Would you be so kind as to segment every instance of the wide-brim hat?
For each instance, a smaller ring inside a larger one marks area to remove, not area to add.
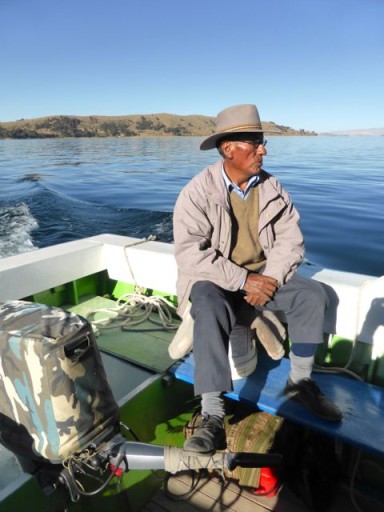
[[[258,110],[254,104],[242,104],[230,107],[223,110],[217,115],[216,122],[216,131],[201,143],[200,148],[202,150],[216,149],[218,141],[227,135],[239,133],[264,133]]]

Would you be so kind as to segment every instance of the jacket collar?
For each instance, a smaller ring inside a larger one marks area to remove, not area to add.
[[[221,159],[214,164],[208,168],[210,174],[210,178],[207,184],[207,193],[215,203],[229,210],[228,191],[222,174],[223,160]]]
[[[222,174],[223,164],[223,160],[221,159],[208,168],[210,174],[210,178],[207,184],[207,193],[215,203],[225,207],[228,209],[229,207],[228,196],[228,192],[226,184]],[[269,174],[262,170],[259,176],[259,181],[258,186],[267,182]],[[276,195],[276,191],[269,191],[272,192],[272,197]]]

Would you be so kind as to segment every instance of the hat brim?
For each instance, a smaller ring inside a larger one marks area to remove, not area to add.
[[[233,136],[233,134],[248,133],[265,133],[263,132],[272,133],[281,133],[281,131],[272,129],[261,130],[257,128],[253,129],[247,129],[246,131],[240,130],[234,130],[226,132],[220,132],[213,134],[203,141],[200,146],[200,150],[206,150],[215,149],[219,140],[224,138],[228,135]]]

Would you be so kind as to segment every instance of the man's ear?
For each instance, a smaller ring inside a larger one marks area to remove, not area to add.
[[[227,140],[228,141],[223,141],[223,143],[221,145],[221,149],[226,159],[232,159],[233,157],[233,148],[234,146],[232,142]]]

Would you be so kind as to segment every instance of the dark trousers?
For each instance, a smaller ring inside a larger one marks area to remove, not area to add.
[[[245,301],[243,291],[232,292],[224,289],[209,281],[199,281],[193,285],[190,298],[192,304],[191,312],[194,322],[193,348],[195,364],[195,394],[199,395],[206,392],[223,391],[232,391],[232,382],[228,356],[229,335],[236,324],[249,326],[255,318],[257,310]],[[283,313],[288,326],[288,333],[290,340],[294,343],[310,343],[319,344],[323,342],[324,320],[325,313],[328,303],[327,295],[322,285],[314,280],[300,276],[296,274],[284,285],[278,289],[273,299],[263,308],[259,308]]]

